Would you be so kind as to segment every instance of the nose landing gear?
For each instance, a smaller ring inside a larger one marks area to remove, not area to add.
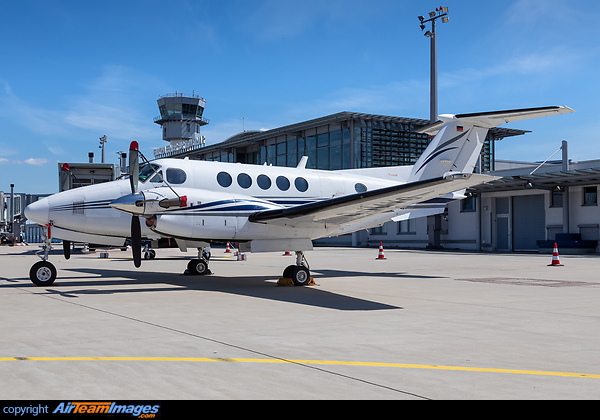
[[[43,225],[42,243],[42,251],[38,252],[37,254],[42,260],[33,265],[30,270],[30,280],[37,286],[49,286],[53,284],[57,275],[57,271],[53,264],[48,261],[48,257],[49,253],[52,248],[51,244],[50,229],[50,225]],[[39,255],[43,251],[43,256]]]

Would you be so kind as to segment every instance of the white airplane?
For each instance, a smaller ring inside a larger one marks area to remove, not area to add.
[[[455,115],[441,115],[439,121],[417,131],[435,136],[415,165],[330,171],[306,169],[307,156],[303,157],[296,168],[164,158],[139,165],[137,141],[130,144],[130,178],[64,191],[28,205],[24,216],[44,227],[43,256],[30,270],[30,278],[37,286],[49,286],[56,280],[56,268],[47,260],[51,245],[50,235],[63,240],[65,258],[69,258],[71,241],[123,247],[127,238],[131,238],[134,266],[141,266],[141,238],[174,238],[182,251],[196,247],[199,255],[186,266],[191,274],[209,274],[206,249],[212,242],[239,242],[241,252],[295,251],[297,263],[284,269],[283,277],[292,279],[295,285],[309,285],[310,273],[304,252],[312,249],[312,240],[344,234],[382,225],[388,221],[419,217],[442,212],[447,201],[463,198],[466,188],[495,179],[491,176],[472,174],[488,130],[503,123],[572,112],[567,106],[548,107]]]

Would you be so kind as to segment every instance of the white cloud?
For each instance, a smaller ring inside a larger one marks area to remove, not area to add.
[[[17,165],[26,164],[36,166],[41,166],[47,163],[48,161],[47,159],[43,158],[30,158],[23,160],[10,159],[4,158],[0,158],[0,163],[5,164],[19,164]]]
[[[29,158],[24,161],[24,163],[31,165],[39,166],[43,165],[48,162],[48,160],[44,158]]]

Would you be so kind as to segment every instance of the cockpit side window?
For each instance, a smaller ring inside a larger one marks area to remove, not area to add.
[[[159,183],[163,182],[163,180],[162,171],[160,171],[156,173],[150,180],[151,183]]]
[[[139,173],[139,181],[141,182],[145,182],[154,172],[160,168],[160,166],[155,164],[145,164],[140,166]]]
[[[182,184],[186,181],[187,177],[185,172],[182,169],[178,168],[169,168],[166,170],[166,174],[167,182],[170,184]]]

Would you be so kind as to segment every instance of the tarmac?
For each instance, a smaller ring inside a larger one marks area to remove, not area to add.
[[[211,276],[184,275],[187,262],[195,253],[182,254],[176,249],[158,249],[156,260],[143,260],[140,269],[134,268],[130,252],[110,249],[108,258],[99,258],[100,252],[74,252],[67,262],[59,244],[49,257],[59,272],[55,285],[35,288],[29,279],[29,269],[39,258],[33,254],[40,248],[35,245],[0,248],[0,394],[4,400],[363,400],[592,400],[600,398],[600,255],[560,256],[561,266],[549,266],[552,256],[539,254],[384,249],[386,260],[378,260],[378,248],[318,248],[306,253],[316,285],[301,287],[279,286],[277,282],[284,268],[296,259],[279,253],[247,254],[247,261],[240,261],[220,248],[212,248]]]

